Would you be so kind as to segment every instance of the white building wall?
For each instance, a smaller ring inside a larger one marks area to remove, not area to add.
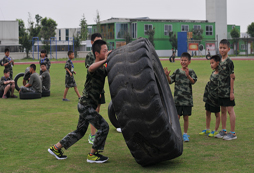
[[[69,40],[72,40],[73,39],[73,35],[76,36],[78,35],[76,34],[80,34],[80,28],[57,28],[55,32],[56,32],[56,36],[54,36],[58,39],[56,40],[59,40],[59,30],[61,30],[61,41],[66,41],[66,30],[68,29],[69,31]]]
[[[0,39],[1,45],[18,45],[19,43],[19,30],[18,32],[19,26],[18,21],[0,21]]]

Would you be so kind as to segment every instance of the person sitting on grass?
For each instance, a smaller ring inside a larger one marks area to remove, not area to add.
[[[218,134],[218,130],[220,122],[220,108],[218,100],[218,68],[220,61],[220,57],[217,55],[215,55],[210,58],[210,64],[213,71],[210,77],[210,81],[208,82],[206,86],[204,95],[203,99],[205,103],[206,117],[206,129],[199,133],[201,135],[208,135],[208,137],[213,137]],[[214,112],[216,117],[215,130],[211,132],[210,127],[211,117],[211,113]]]
[[[48,72],[51,72],[49,71],[50,69],[51,63],[48,57],[47,56],[47,51],[45,50],[41,50],[40,58],[41,58],[39,61],[40,66],[42,63],[46,64],[46,69],[47,67]],[[42,74],[42,70],[40,68],[40,76]]]
[[[68,134],[59,142],[53,146],[48,149],[48,152],[60,160],[68,158],[63,153],[62,148],[63,146],[66,150],[82,138],[85,134],[89,125],[89,123],[93,125],[97,130],[91,151],[87,156],[87,162],[92,163],[105,163],[109,158],[104,156],[98,153],[103,150],[108,133],[109,129],[109,125],[105,120],[96,110],[97,106],[98,106],[101,92],[104,87],[105,82],[105,78],[107,75],[106,67],[102,66],[106,63],[108,55],[111,51],[108,51],[107,44],[104,40],[96,40],[92,46],[93,53],[96,58],[95,62],[89,66],[88,70],[85,84],[82,97],[80,99],[78,105],[79,117],[79,121],[76,130]]]
[[[169,84],[171,84],[175,82],[174,99],[175,104],[177,111],[179,119],[180,119],[180,116],[183,116],[184,122],[184,129],[183,140],[188,143],[189,139],[187,134],[189,122],[189,118],[187,117],[191,116],[192,109],[193,105],[192,86],[192,85],[196,83],[197,79],[197,77],[194,71],[194,70],[188,68],[188,66],[191,62],[191,57],[189,53],[185,52],[183,53],[182,53],[180,61],[182,68],[177,69],[170,77],[169,75],[171,71],[171,69],[169,72],[167,68],[164,68],[164,71],[168,80]]]
[[[50,80],[50,75],[46,67],[46,65],[47,64],[43,63],[40,65],[42,73],[40,76],[42,81],[42,90],[49,91],[50,91],[50,85],[51,81]]]
[[[7,99],[7,93],[10,89],[11,91],[11,96],[9,97],[13,98],[17,98],[18,97],[14,95],[15,86],[15,82],[13,79],[12,81],[10,77],[10,73],[9,69],[4,69],[4,75],[1,79],[0,84],[0,89],[3,93],[3,94],[2,98],[5,99]]]
[[[81,97],[77,88],[76,82],[75,82],[73,74],[77,74],[76,73],[74,70],[74,65],[72,61],[70,60],[74,59],[74,52],[72,51],[68,51],[68,55],[69,59],[66,62],[65,67],[64,67],[66,71],[65,82],[65,87],[66,87],[64,91],[64,95],[62,100],[65,101],[71,101],[68,99],[66,99],[66,96],[68,92],[69,88],[74,87],[74,89],[79,99]]]
[[[29,81],[26,85],[21,87],[19,93],[21,92],[25,93],[26,92],[33,92],[42,93],[42,84],[41,80],[39,76],[36,72],[36,66],[35,64],[31,64],[30,66],[30,70],[29,71],[31,74]]]

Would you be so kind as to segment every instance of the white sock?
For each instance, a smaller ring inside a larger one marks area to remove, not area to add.
[[[184,133],[184,135],[187,135],[187,133]]]

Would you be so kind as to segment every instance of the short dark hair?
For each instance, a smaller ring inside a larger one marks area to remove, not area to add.
[[[5,54],[7,52],[10,52],[8,48],[6,48],[5,50]]]
[[[212,59],[216,62],[220,62],[221,59],[219,55],[214,55],[209,59],[211,60]]]
[[[40,66],[44,65],[45,67],[46,65],[46,63],[41,63]]]
[[[91,40],[91,41],[95,41],[93,40],[97,37],[101,37],[102,39],[102,35],[99,33],[94,33],[93,35],[92,33]]]
[[[230,46],[230,42],[226,39],[222,39],[220,42],[220,44],[227,45],[229,48]]]
[[[95,57],[95,52],[101,53],[100,52],[102,44],[103,45],[108,44],[103,40],[96,40],[92,46],[92,50]]]
[[[41,53],[45,53],[45,57],[47,57],[47,52],[44,48],[42,51],[41,49]],[[40,56],[41,56],[41,55],[40,54]]]
[[[181,57],[185,57],[188,58],[189,61],[191,61],[191,55],[187,52],[183,52],[185,53],[182,53]]]
[[[33,70],[36,71],[36,65],[35,64],[31,64],[30,67],[31,68],[35,69]]]
[[[4,69],[3,73],[7,73],[11,71],[8,69]]]
[[[74,52],[72,51],[68,51],[68,56],[72,54]]]

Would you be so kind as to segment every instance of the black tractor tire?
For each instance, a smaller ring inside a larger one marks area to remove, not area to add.
[[[41,98],[41,93],[33,92],[22,92],[22,90],[19,94],[19,98],[22,99],[36,99]]]
[[[108,106],[108,116],[110,121],[115,128],[120,128],[120,126],[117,119],[114,108],[111,100]]]
[[[19,78],[21,78],[22,76],[22,80],[23,82],[23,78],[24,74],[26,73],[18,73],[15,77],[14,79],[15,83],[15,88],[18,92],[20,89],[19,85],[18,87],[18,82]]]
[[[147,39],[140,38],[132,42],[113,51],[109,56],[107,62],[109,88],[115,112],[128,148],[135,159],[140,165],[145,166],[168,160],[173,159],[181,155],[183,151],[183,140],[179,120],[171,91],[162,66],[158,56],[153,46]]]
[[[41,95],[42,97],[46,97],[50,96],[50,91],[48,90],[42,90],[42,94]]]

